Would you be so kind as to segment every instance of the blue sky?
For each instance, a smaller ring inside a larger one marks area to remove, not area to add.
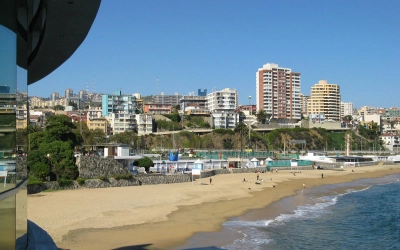
[[[251,102],[255,105],[255,72],[264,64],[271,62],[301,73],[301,92],[308,95],[312,86],[322,79],[340,85],[343,102],[353,102],[354,106],[399,107],[399,78],[396,73],[399,69],[400,47],[400,14],[400,1],[287,1],[203,0],[159,1],[129,0],[102,0],[97,17],[86,39],[71,58],[47,77],[29,87],[29,95],[47,97],[54,91],[64,95],[64,91],[68,86],[76,92],[85,89],[89,81],[89,91],[93,92],[93,82],[96,81],[96,92],[112,93],[119,89],[125,94],[140,93],[145,96],[157,94],[156,78],[158,77],[158,93],[173,94],[177,92],[185,95],[200,88],[205,89],[210,93],[213,89],[234,88],[238,90],[240,104],[248,104],[248,96],[253,96]]]

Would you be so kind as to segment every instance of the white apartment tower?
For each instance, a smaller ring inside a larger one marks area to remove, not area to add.
[[[54,91],[51,95],[51,96],[50,100],[53,101],[55,101],[59,99],[59,93],[55,92]]]
[[[235,128],[237,123],[239,122],[239,115],[236,111],[238,104],[238,92],[234,89],[226,88],[220,91],[215,91],[211,93],[206,95],[206,106],[211,113],[212,123],[213,128]]]
[[[67,99],[71,99],[73,96],[73,90],[70,88],[69,88],[65,90],[65,98]]]
[[[301,119],[300,87],[300,73],[292,72],[291,68],[283,68],[278,66],[278,64],[268,63],[256,71],[256,101],[257,111],[265,110],[267,114],[271,114],[271,118],[280,119]]]
[[[207,104],[207,108],[211,111],[209,112],[228,111],[233,111],[237,108],[238,104],[238,94],[236,90],[237,89],[224,88],[226,89],[224,89],[220,91],[215,91],[209,94],[207,94],[206,98]]]
[[[324,114],[326,120],[340,121],[341,100],[340,91],[340,87],[336,84],[332,84],[327,82],[327,80],[321,80],[311,88],[311,94],[307,104],[308,114]]]
[[[354,108],[353,103],[349,102],[348,103],[342,102],[341,103],[341,118],[342,118],[349,115],[353,116],[353,112]]]

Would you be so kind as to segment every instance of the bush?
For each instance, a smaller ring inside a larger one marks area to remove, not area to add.
[[[63,178],[59,178],[61,179],[57,179],[59,180],[57,181],[60,187],[64,187],[71,186],[73,182],[72,180]]]
[[[99,179],[103,181],[108,181],[108,177],[104,175],[102,176],[100,176]]]
[[[229,129],[225,129],[222,128],[218,129],[214,129],[213,132],[217,134],[226,135],[224,134],[233,135],[235,134],[233,130]]]
[[[133,176],[132,174],[128,173],[126,174],[119,174],[113,175],[113,178],[117,180],[124,179],[126,179],[127,180],[132,178]]]
[[[32,176],[29,176],[28,183],[28,185],[41,185],[44,183],[40,180],[39,180]]]
[[[85,184],[86,178],[78,178],[77,181],[78,185],[82,186],[83,185]]]

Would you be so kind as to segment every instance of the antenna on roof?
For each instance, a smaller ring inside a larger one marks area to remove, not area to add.
[[[156,79],[156,95],[158,95],[158,76]]]
[[[89,93],[89,82],[87,80],[86,93]]]
[[[95,74],[94,76],[93,88],[92,92],[93,90],[93,93],[96,93],[96,83]]]

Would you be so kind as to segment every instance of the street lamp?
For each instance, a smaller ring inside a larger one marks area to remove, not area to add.
[[[250,107],[251,96],[248,97],[249,101],[249,112],[251,116],[252,114],[252,107]]]

